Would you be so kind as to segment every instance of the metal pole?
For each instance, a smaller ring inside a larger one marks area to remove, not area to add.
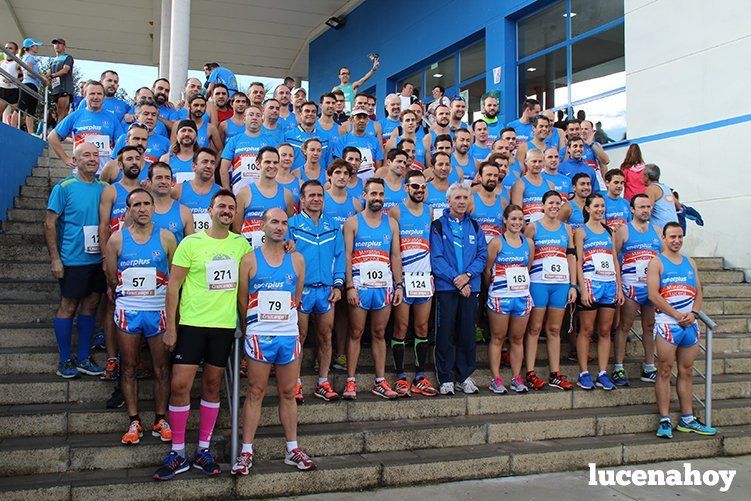
[[[233,357],[233,371],[234,375],[232,393],[231,432],[231,456],[233,461],[238,457],[239,431],[239,402],[240,398],[239,393],[240,367],[240,351],[242,346],[240,341],[244,334],[238,329],[235,334]]]
[[[42,138],[45,142],[47,139],[48,116],[49,108],[49,87],[45,87],[44,100],[44,109],[42,131]]]
[[[707,326],[706,354],[705,371],[706,376],[705,383],[705,420],[707,426],[711,426],[712,418],[712,386],[713,372],[712,368],[713,360],[713,349],[712,345],[713,337],[713,329],[709,326]]]

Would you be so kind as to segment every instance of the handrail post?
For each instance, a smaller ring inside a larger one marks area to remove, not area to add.
[[[698,318],[707,326],[706,339],[705,372],[705,419],[707,426],[711,426],[712,416],[712,383],[713,373],[712,369],[713,359],[713,333],[717,326],[715,322],[702,311],[698,311]]]
[[[239,392],[240,370],[240,351],[242,348],[241,340],[243,336],[242,330],[238,329],[235,333],[233,356],[233,376],[231,424],[231,460],[233,461],[238,457],[239,431],[239,403],[240,399]]]
[[[44,100],[44,107],[42,129],[42,139],[47,142],[47,133],[49,110],[49,87],[45,87]]]

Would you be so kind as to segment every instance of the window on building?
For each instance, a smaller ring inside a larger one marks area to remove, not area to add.
[[[583,112],[587,119],[600,123],[599,128],[614,141],[624,139],[626,134],[625,113],[625,76],[623,0],[561,0],[517,21],[517,72],[519,88],[518,104],[525,98],[534,98],[540,101],[544,109],[563,110],[568,117]]]

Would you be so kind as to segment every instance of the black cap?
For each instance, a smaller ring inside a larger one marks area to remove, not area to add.
[[[67,45],[65,40],[62,38],[59,37],[54,39],[50,42],[53,44],[61,43],[65,45]]]
[[[181,128],[185,127],[189,127],[192,128],[197,134],[197,128],[196,123],[192,120],[184,119],[179,122],[177,128],[178,132]]]

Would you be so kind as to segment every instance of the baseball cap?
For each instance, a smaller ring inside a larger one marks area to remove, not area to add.
[[[43,43],[32,38],[26,38],[23,42],[23,47],[25,48],[29,48],[33,46],[41,46],[44,44]]]
[[[362,108],[357,108],[353,110],[350,115],[352,116],[361,114],[364,115],[369,116],[370,114],[368,111]]]
[[[178,131],[184,127],[188,127],[193,129],[193,130],[197,132],[197,128],[196,124],[193,120],[189,120],[185,119],[179,122],[177,128]]]
[[[54,39],[50,42],[53,44],[61,43],[62,44],[67,45],[65,40],[63,38],[59,38],[59,37]]]
[[[302,91],[306,96],[307,94],[307,93],[305,89],[300,87],[296,87],[298,88],[293,89],[291,93],[293,96]]]

